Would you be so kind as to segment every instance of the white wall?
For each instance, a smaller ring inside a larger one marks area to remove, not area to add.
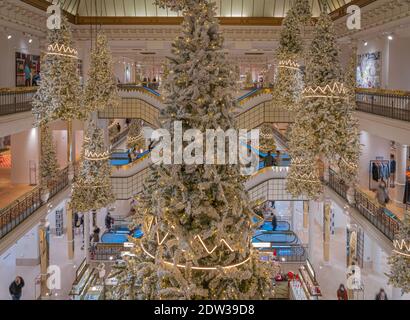
[[[381,83],[382,88],[388,89],[405,90],[410,90],[410,64],[408,60],[408,54],[410,51],[410,38],[398,37],[394,37],[392,41],[383,36],[383,38],[370,39],[366,40],[368,44],[365,47],[363,42],[358,43],[358,54],[368,53],[372,52],[381,51],[382,68]]]
[[[16,258],[18,262],[15,263],[18,265],[29,265],[33,266],[38,264],[40,259],[39,252],[39,234],[38,229],[39,225],[38,224],[33,228],[21,238],[17,241],[16,246]]]
[[[39,161],[39,135],[38,128],[33,128],[16,134],[11,135],[11,157],[12,161],[11,177],[12,183],[23,184],[29,184],[30,180],[29,161],[32,160],[36,163],[37,179],[38,183]]]
[[[390,156],[390,147],[391,141],[371,134],[365,131],[361,131],[360,140],[362,147],[362,153],[360,157],[359,166],[359,185],[364,188],[368,189],[369,185],[369,170],[370,160],[374,160],[378,157],[384,157],[385,160],[389,160]]]
[[[65,168],[67,165],[67,131],[65,130],[54,130],[52,133],[54,143],[56,148],[57,160],[58,164],[60,168]]]
[[[403,90],[410,90],[410,63],[409,59],[410,55],[410,38],[397,38],[390,42],[390,51],[389,55],[390,59],[389,72],[389,80],[388,87],[392,89]]]
[[[9,292],[8,288],[11,283],[16,277],[16,264],[15,266],[16,258],[16,246],[14,245],[8,249],[4,254],[0,256],[0,300],[10,300]]]
[[[32,38],[33,40],[31,44],[28,43],[29,38],[28,36],[24,36],[22,32],[10,30],[6,32],[0,32],[0,71],[0,87],[15,87],[15,52],[21,52],[27,54],[40,55],[39,42],[37,38]],[[7,38],[8,33],[12,35],[12,37],[9,41]]]

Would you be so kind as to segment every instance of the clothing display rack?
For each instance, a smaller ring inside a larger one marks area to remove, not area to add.
[[[377,187],[380,181],[384,181],[386,183],[386,187],[389,187],[390,169],[390,161],[388,160],[381,160],[378,159],[374,160],[370,160],[369,171],[369,189],[374,191]]]

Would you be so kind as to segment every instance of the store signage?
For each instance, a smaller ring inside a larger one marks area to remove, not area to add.
[[[252,243],[253,247],[258,248],[269,248],[271,247],[271,243],[269,242],[261,242],[257,243]]]
[[[124,242],[123,246],[126,248],[133,248],[135,246],[134,243],[130,242]]]

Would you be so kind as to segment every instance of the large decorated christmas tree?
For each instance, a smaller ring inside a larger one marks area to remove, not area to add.
[[[143,133],[143,129],[141,123],[141,121],[137,119],[133,119],[130,125],[129,131],[127,137],[127,148],[134,148],[138,151],[142,150],[144,151],[146,147],[145,143],[145,139]]]
[[[113,71],[113,65],[111,53],[108,46],[108,41],[106,36],[100,32],[97,34],[95,46],[91,53],[91,64],[89,72],[89,78],[85,90],[85,97],[84,102],[87,109],[90,112],[101,110],[105,108],[111,108],[116,107],[119,103],[118,89]]]
[[[52,133],[47,125],[42,125],[40,133],[41,148],[40,163],[40,183],[43,188],[47,189],[48,184],[56,180],[58,176],[58,171],[59,167],[58,165],[56,151],[56,147],[52,137]]]
[[[261,261],[251,247],[253,212],[237,165],[172,164],[154,165],[152,169],[154,178],[145,186],[143,194],[139,198],[135,223],[143,225],[144,236],[141,241],[135,241],[135,247],[129,254],[127,265],[119,276],[119,283],[113,295],[116,299],[265,299],[270,297],[272,290],[268,266]],[[164,85],[166,93],[165,102],[166,107],[161,116],[162,127],[174,135],[174,121],[181,121],[184,130],[195,128],[203,132],[207,129],[219,129],[225,130],[236,127],[233,115],[235,75],[222,50],[223,39],[220,33],[214,4],[204,0],[162,0],[157,3],[162,6],[168,5],[175,10],[180,10],[183,16],[182,33],[174,42],[169,65],[169,73]]]
[[[109,161],[110,153],[104,142],[103,132],[97,126],[93,120],[88,121],[87,130],[84,140],[79,171],[75,178],[72,195],[72,205],[74,209],[83,212],[87,212],[91,210],[97,210],[105,207],[109,204],[115,201],[112,190],[111,179],[111,167]]]
[[[308,2],[307,0],[296,0],[284,19],[282,25],[279,42],[279,46],[276,53],[276,59],[278,64],[278,68],[276,76],[274,97],[275,95],[275,103],[278,107],[286,109],[295,110],[303,88],[303,79],[300,67],[304,48],[301,36],[301,28],[310,21],[311,15]]]
[[[389,280],[389,284],[393,285],[394,287],[401,288],[402,293],[410,293],[410,214],[406,213],[404,221],[402,223],[393,243],[394,245],[394,250],[392,254],[388,259],[388,263],[390,266]]]
[[[349,64],[344,76],[344,81],[347,93],[347,99],[345,119],[341,124],[346,134],[341,137],[343,138],[340,142],[342,156],[340,156],[337,164],[339,177],[349,186],[354,187],[358,179],[358,166],[361,146],[360,141],[359,124],[357,119],[354,114],[356,107],[356,77],[357,55],[357,51],[354,47]]]
[[[63,16],[61,19],[61,25],[59,29],[48,30],[47,39],[48,46],[42,62],[41,79],[39,87],[33,98],[33,113],[36,119],[36,124],[40,125],[49,121],[57,119],[68,121],[75,119],[83,119],[85,115],[84,109],[82,105],[82,91],[80,86],[80,82],[78,68],[77,51],[74,46],[70,28],[67,19]]]
[[[299,191],[312,197],[318,196],[321,190],[319,183],[317,163],[319,159],[324,163],[325,174],[331,164],[335,166],[340,165],[341,171],[345,178],[351,179],[355,177],[357,167],[359,140],[357,125],[353,115],[354,107],[353,100],[354,89],[346,87],[339,60],[339,52],[331,18],[327,13],[322,12],[315,25],[313,37],[307,57],[305,85],[290,136],[290,151],[292,159],[292,165],[288,178],[288,189],[295,197]]]

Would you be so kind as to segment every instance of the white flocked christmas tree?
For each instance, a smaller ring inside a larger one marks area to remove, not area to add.
[[[119,98],[117,86],[113,70],[113,63],[111,53],[109,49],[107,37],[103,33],[99,32],[97,35],[95,45],[91,53],[91,63],[89,73],[88,72],[89,78],[85,90],[85,95],[84,102],[86,107],[89,112],[99,111],[105,108],[113,108],[119,105]]]
[[[388,259],[388,263],[390,267],[390,271],[388,275],[389,279],[389,284],[393,285],[394,287],[401,288],[402,293],[410,293],[410,214],[406,212],[405,217],[401,224],[399,231],[395,237],[394,243],[394,250],[392,254]]]
[[[92,210],[97,210],[105,207],[115,200],[112,190],[111,177],[111,167],[109,161],[110,154],[108,149],[105,145],[102,129],[98,128],[93,120],[88,120],[87,131],[84,139],[82,151],[81,160],[79,171],[75,178],[72,196],[72,207],[81,212],[86,212]]]
[[[39,87],[33,98],[33,111],[38,125],[57,119],[67,121],[71,121],[75,119],[84,119],[85,113],[82,102],[82,90],[80,86],[80,82],[78,68],[77,51],[74,46],[70,28],[66,18],[62,15],[60,29],[48,30],[47,40],[48,46],[42,61],[41,74],[41,79]]]
[[[288,178],[288,190],[295,195],[299,190],[312,197],[317,197],[321,191],[319,185],[317,163],[320,158],[325,165],[325,177],[330,164],[336,166],[340,163],[344,175],[352,176],[348,171],[347,166],[354,168],[349,172],[354,172],[358,159],[357,152],[358,141],[357,126],[353,114],[352,99],[348,89],[345,84],[339,60],[339,52],[331,18],[327,13],[322,12],[315,25],[313,37],[307,56],[305,85],[290,136],[290,151],[292,159],[297,165],[291,167]]]
[[[112,296],[117,299],[266,299],[272,295],[271,270],[267,264],[260,261],[256,252],[252,250],[250,241],[253,233],[252,221],[253,213],[250,202],[244,188],[238,165],[162,164],[152,166],[152,175],[139,198],[135,224],[142,223],[144,235],[141,241],[137,240],[125,267],[118,276],[119,282]],[[233,115],[235,75],[222,50],[223,39],[220,33],[214,4],[204,0],[157,0],[160,6],[168,5],[172,9],[181,11],[183,16],[182,33],[173,44],[168,76],[164,84],[166,108],[161,115],[162,127],[169,130],[173,137],[174,121],[181,121],[183,129],[197,128],[203,133],[207,129],[227,129],[235,127]]]
[[[278,108],[289,110],[296,110],[300,97],[301,92],[303,88],[303,78],[300,66],[303,59],[304,47],[301,35],[301,28],[310,21],[311,15],[307,0],[296,0],[284,19],[282,25],[279,42],[279,46],[276,53],[276,58],[278,65],[274,90],[275,104]]]
[[[47,188],[48,185],[57,179],[58,175],[59,166],[58,165],[56,151],[56,147],[52,137],[52,133],[47,125],[42,125],[40,133],[41,143],[40,168],[40,183],[43,188]]]

